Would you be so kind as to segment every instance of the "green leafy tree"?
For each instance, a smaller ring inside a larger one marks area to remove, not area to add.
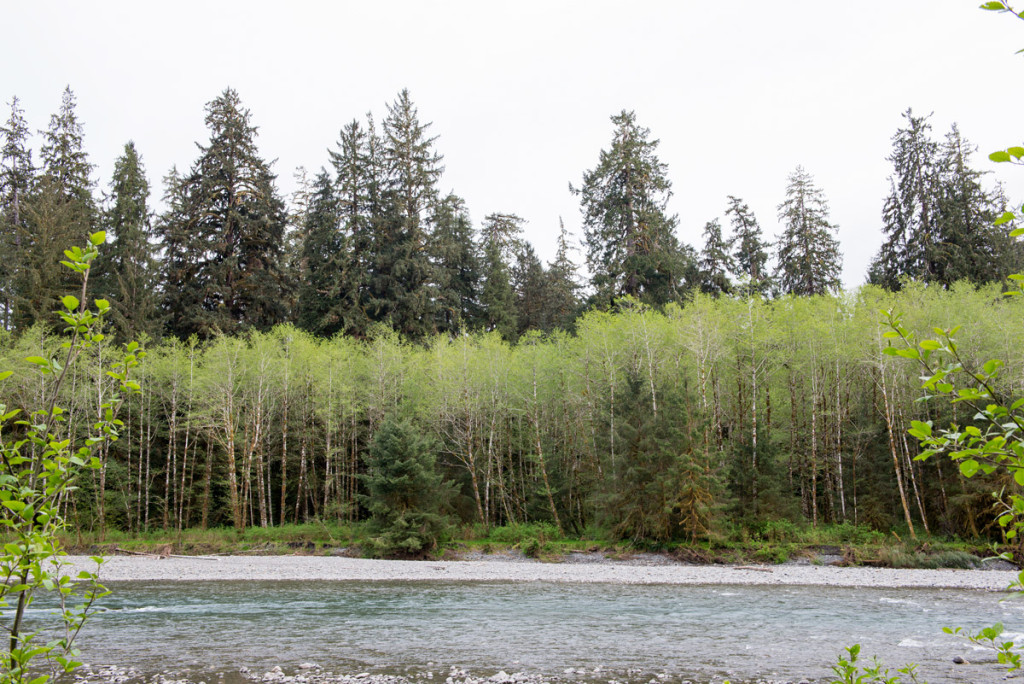
[[[229,88],[207,105],[205,121],[210,133],[209,145],[200,147],[200,155],[190,172],[169,189],[171,207],[162,229],[165,246],[171,256],[165,284],[165,309],[170,316],[169,330],[182,339],[194,333],[207,337],[218,331],[227,333],[250,329],[264,330],[285,318],[287,285],[281,268],[286,220],[284,202],[279,198],[269,164],[261,158],[256,147],[256,130],[236,91]]]
[[[144,355],[133,342],[125,347],[125,354],[106,372],[116,383],[116,391],[99,408],[99,417],[84,440],[67,438],[67,413],[60,403],[63,385],[74,375],[84,353],[103,341],[102,319],[110,310],[106,300],[95,300],[96,309],[88,308],[86,299],[89,270],[105,237],[95,232],[86,248],[76,247],[66,250],[64,264],[81,279],[80,296],[64,295],[59,314],[69,333],[61,354],[48,359],[37,356],[25,359],[39,370],[44,388],[40,404],[27,414],[0,403],[0,501],[4,502],[0,520],[6,543],[0,556],[0,606],[4,606],[4,628],[10,638],[0,652],[0,682],[42,684],[58,673],[72,673],[80,664],[75,642],[86,620],[95,612],[95,602],[109,593],[99,582],[97,572],[81,571],[74,580],[68,573],[59,534],[66,528],[61,509],[82,470],[100,467],[96,452],[117,438],[123,425],[116,415],[126,396],[140,389],[130,373]],[[43,594],[52,594],[58,603],[45,629],[31,629],[24,619],[36,598]],[[2,371],[0,383],[8,379],[13,371]],[[50,672],[39,673],[41,659]]]
[[[776,277],[783,292],[800,295],[819,295],[838,290],[841,284],[840,277],[842,267],[838,241],[834,236],[837,227],[830,222],[827,203],[823,191],[816,187],[810,174],[800,166],[789,176],[785,201],[778,206],[778,216],[783,225],[783,231],[777,242],[778,258]]]
[[[680,298],[688,263],[687,254],[680,246],[675,234],[677,218],[666,214],[667,203],[671,195],[671,184],[667,176],[667,167],[656,155],[658,140],[649,140],[650,130],[637,125],[635,113],[624,111],[610,118],[615,126],[611,147],[601,151],[597,167],[584,173],[580,188],[569,187],[580,198],[588,265],[596,292],[595,301],[605,307],[618,297],[630,296],[649,304],[660,305]]]
[[[762,230],[755,216],[747,204],[737,197],[729,195],[726,214],[730,219],[733,236],[731,240],[734,250],[732,255],[734,260],[736,272],[744,281],[744,290],[766,296],[770,293],[772,285],[768,265],[770,243],[766,242],[763,238]]]
[[[723,239],[722,232],[718,218],[706,223],[704,230],[704,246],[700,254],[698,265],[700,276],[700,289],[707,294],[716,295],[729,294],[733,288],[728,273],[735,269],[727,241]]]
[[[385,556],[423,557],[435,550],[444,541],[449,523],[443,510],[452,491],[436,467],[436,444],[428,437],[422,435],[408,422],[389,417],[377,429],[367,454],[367,472],[362,478],[367,493],[360,499],[371,515],[369,525],[374,537],[372,544],[375,554]]]
[[[110,256],[97,272],[98,291],[111,301],[110,319],[114,329],[124,339],[136,339],[144,334],[151,338],[159,335],[161,322],[158,316],[158,301],[156,288],[159,278],[154,245],[155,234],[152,225],[152,214],[148,205],[150,189],[141,158],[132,141],[125,145],[123,154],[116,160],[111,185],[110,206],[103,214],[101,219],[112,242],[109,252]]]

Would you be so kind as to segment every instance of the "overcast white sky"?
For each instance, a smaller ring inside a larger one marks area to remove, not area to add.
[[[776,206],[783,200],[787,176],[799,163],[811,172],[829,199],[845,257],[844,283],[858,286],[881,240],[879,211],[888,188],[890,140],[908,106],[932,116],[934,135],[939,139],[954,121],[979,149],[974,165],[1003,180],[1012,199],[1021,198],[1024,173],[987,162],[988,152],[1021,142],[1024,132],[1023,58],[1012,54],[1024,44],[1024,23],[977,9],[978,0],[867,0],[852,2],[735,0],[728,2],[608,1],[292,2],[36,2],[6,2],[1,56],[0,99],[20,98],[31,127],[44,130],[68,83],[76,93],[88,151],[101,188],[107,188],[114,160],[127,140],[134,139],[159,197],[162,177],[173,164],[186,169],[196,157],[195,141],[206,141],[203,106],[229,85],[238,90],[260,130],[259,148],[275,165],[283,194],[292,192],[294,167],[320,168],[344,123],[371,110],[378,119],[401,88],[408,87],[424,121],[431,121],[447,169],[441,187],[464,196],[477,224],[488,212],[514,212],[527,219],[527,234],[544,260],[552,257],[559,216],[580,237],[579,203],[568,191],[610,143],[612,114],[630,108],[657,140],[675,190],[669,209],[680,216],[680,238],[700,248],[703,223],[723,216],[729,193],[748,201],[769,237],[777,232]]]

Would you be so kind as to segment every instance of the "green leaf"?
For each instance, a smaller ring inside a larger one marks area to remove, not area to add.
[[[986,2],[979,7],[982,9],[992,11],[1001,11],[1006,9],[1006,6],[1002,2],[994,1],[989,1],[991,2]]]
[[[998,226],[1012,221],[1016,218],[1014,212],[1004,212],[1001,216],[994,221],[993,224]]]
[[[49,362],[45,358],[37,356],[32,356],[24,358],[24,360],[29,363],[42,366],[47,366]]]
[[[998,163],[1011,161],[1011,156],[1005,151],[998,151],[990,154],[989,157],[990,160]]]
[[[67,295],[61,298],[62,303],[65,308],[70,311],[73,311],[78,308],[80,303],[77,297],[71,295]]]
[[[91,244],[95,246],[99,246],[105,243],[106,239],[106,235],[105,231],[100,231],[90,235],[89,239]]]
[[[933,351],[941,349],[941,344],[934,340],[924,340],[918,344],[923,349]]]
[[[1022,235],[1024,235],[1024,228],[1020,228],[1010,231],[1009,236],[1012,237],[1018,237]]]
[[[1012,146],[1007,149],[1007,152],[1017,159],[1024,157],[1024,147],[1016,146]]]
[[[961,473],[964,477],[971,478],[977,473],[980,468],[979,463],[973,459],[969,459],[961,462],[959,468]]]
[[[2,381],[6,379],[12,375],[14,371],[3,371],[1,372],[0,373],[0,381]]]

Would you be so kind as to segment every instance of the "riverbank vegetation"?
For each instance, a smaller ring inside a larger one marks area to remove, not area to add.
[[[241,336],[150,344],[139,372],[142,391],[127,401],[122,437],[100,453],[101,468],[87,475],[61,505],[82,535],[229,526],[241,530],[315,521],[353,523],[367,519],[368,450],[381,424],[397,417],[431,440],[435,459],[430,464],[451,492],[437,507],[454,525],[473,524],[485,532],[499,526],[544,523],[566,535],[628,542],[645,547],[722,538],[737,528],[752,534],[769,526],[843,524],[895,534],[911,543],[922,534],[1003,542],[991,491],[1018,486],[1009,478],[981,473],[970,479],[941,458],[918,462],[916,441],[906,435],[912,421],[962,422],[957,405],[921,402],[921,382],[913,365],[886,353],[879,309],[905,310],[904,327],[928,331],[934,323],[965,325],[960,347],[973,359],[1005,358],[998,382],[1019,395],[1023,351],[1010,343],[1022,317],[1021,298],[1003,298],[997,290],[963,286],[947,290],[910,285],[895,294],[868,287],[854,295],[760,299],[714,298],[697,294],[684,306],[669,305],[662,313],[627,299],[613,312],[590,312],[579,319],[575,334],[530,335],[512,345],[493,333],[440,336],[412,345],[385,328],[364,341],[344,336],[321,340],[289,325]],[[115,346],[98,344],[84,355],[61,399],[68,408],[66,430],[73,434],[91,423],[112,379],[99,371]],[[9,367],[26,356],[52,357],[61,342],[40,328],[4,342],[2,361]],[[26,368],[6,380],[5,391],[14,402],[29,402],[39,390],[38,376]]]

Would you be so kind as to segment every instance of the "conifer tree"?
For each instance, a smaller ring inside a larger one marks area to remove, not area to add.
[[[737,275],[745,280],[744,289],[752,294],[769,295],[772,286],[768,267],[769,249],[771,245],[763,239],[762,231],[755,216],[747,204],[737,197],[729,195],[726,215],[730,217],[732,229],[733,256]]]
[[[698,264],[700,275],[700,287],[703,292],[713,295],[729,294],[732,290],[732,285],[728,273],[734,269],[732,257],[729,252],[729,244],[723,239],[721,227],[717,218],[706,223],[703,234],[705,242]]]
[[[430,125],[421,123],[407,89],[388,108],[388,114],[384,120],[380,154],[384,172],[381,187],[381,208],[374,226],[374,245],[370,254],[367,310],[372,320],[388,323],[399,332],[411,338],[419,338],[434,331],[435,313],[433,279],[434,273],[429,244],[432,233],[429,223],[430,210],[436,199],[436,184],[443,170],[442,157],[432,149],[436,138],[428,137],[426,132]]]
[[[893,137],[893,150],[888,159],[893,165],[893,175],[889,178],[891,189],[883,208],[883,227],[884,241],[871,266],[869,280],[890,290],[899,290],[901,276],[930,280],[934,268],[930,260],[931,246],[935,240],[937,185],[935,161],[938,150],[936,143],[929,137],[931,128],[927,116],[917,117],[909,107],[903,115],[906,120],[906,127],[899,129]]]
[[[546,313],[546,304],[548,297],[547,289],[548,285],[543,266],[532,245],[523,239],[518,244],[512,274],[512,281],[515,294],[515,306],[517,329],[517,338],[530,330],[550,330]]]
[[[23,329],[40,320],[53,321],[52,313],[59,297],[75,285],[71,273],[59,264],[64,249],[95,232],[97,213],[92,194],[93,184],[90,176],[93,168],[83,148],[83,129],[77,118],[75,97],[69,87],[63,91],[60,109],[51,118],[41,150],[42,172],[25,203],[22,231],[16,238],[19,254],[17,271],[14,277],[14,327]]]
[[[993,223],[1001,208],[998,204],[998,198],[985,191],[981,183],[982,173],[970,167],[970,157],[975,149],[961,135],[954,123],[940,149],[937,172],[936,239],[930,250],[929,261],[933,268],[933,280],[947,287],[962,279],[981,284],[1001,281],[1020,267],[1012,241],[1003,229]]]
[[[4,256],[0,261],[0,329],[10,329],[13,324],[15,292],[14,287],[21,256],[21,234],[26,232],[24,205],[30,192],[34,173],[31,150],[28,146],[29,129],[17,96],[10,102],[11,112],[5,126],[0,127],[0,194],[0,251]]]
[[[476,327],[480,318],[480,306],[478,300],[478,291],[481,278],[481,260],[468,211],[462,198],[450,194],[435,205],[432,221],[434,232],[431,246],[436,291],[435,304],[437,315],[436,327],[440,332],[455,333]]]
[[[511,265],[519,243],[523,220],[514,214],[493,213],[485,217],[482,232],[484,282],[480,297],[483,314],[484,328],[489,331],[498,331],[506,340],[514,339],[518,326],[516,318],[516,295],[512,280]]]
[[[374,228],[380,218],[380,141],[375,131],[372,118],[368,116],[368,128],[364,129],[355,119],[341,129],[337,149],[328,152],[335,171],[335,184],[342,232],[346,238],[346,252],[345,256],[346,282],[344,313],[345,329],[348,333],[360,336],[365,334],[369,324],[366,308],[375,243]]]
[[[812,176],[799,166],[789,177],[785,201],[779,205],[779,219],[783,226],[783,232],[778,241],[778,263],[776,276],[783,292],[800,295],[820,295],[839,289],[842,264],[838,241],[834,236],[837,229],[830,221],[827,203],[823,192],[814,185]]]
[[[674,234],[677,218],[666,214],[667,203],[671,195],[671,184],[667,177],[667,166],[656,157],[658,141],[649,139],[650,131],[637,125],[635,113],[624,111],[610,118],[615,126],[611,148],[601,151],[598,166],[585,173],[580,188],[569,188],[580,197],[588,264],[599,304],[606,305],[624,294],[651,304],[659,305],[680,298],[689,259]]]
[[[545,330],[569,329],[580,311],[580,285],[578,279],[578,267],[570,257],[569,234],[560,218],[560,229],[555,258],[549,263],[545,273],[548,283],[546,290],[547,298],[545,305]]]
[[[388,418],[378,428],[368,451],[366,474],[362,476],[367,495],[359,497],[370,513],[369,528],[375,536],[370,542],[377,555],[388,556],[422,557],[434,550],[446,534],[449,523],[443,509],[453,491],[436,468],[436,444],[428,437],[423,436],[408,422]]]
[[[300,251],[300,281],[297,312],[298,325],[309,332],[323,336],[331,336],[346,329],[346,319],[350,308],[350,297],[357,291],[350,281],[351,276],[346,236],[341,231],[339,204],[332,179],[324,169],[314,179],[308,210],[304,221],[303,238]]]
[[[195,259],[188,269],[171,269],[166,285],[165,306],[173,314],[169,329],[181,338],[196,333],[206,337],[217,331],[229,333],[250,328],[264,330],[285,319],[287,286],[281,267],[286,219],[285,207],[276,190],[274,176],[256,148],[257,129],[251,124],[251,113],[243,107],[237,92],[229,88],[207,105],[206,124],[211,133],[208,146],[200,146],[200,155],[188,175],[181,179],[181,187],[170,191],[181,196],[184,225],[165,225],[181,243],[173,248],[185,250],[185,261]]]
[[[136,340],[144,333],[152,338],[159,334],[158,303],[156,289],[158,278],[153,242],[152,216],[148,204],[150,189],[141,158],[132,141],[125,145],[123,154],[116,160],[111,184],[110,207],[103,213],[102,224],[112,245],[106,250],[110,257],[102,262],[98,272],[98,291],[112,302],[110,320],[122,339]]]

